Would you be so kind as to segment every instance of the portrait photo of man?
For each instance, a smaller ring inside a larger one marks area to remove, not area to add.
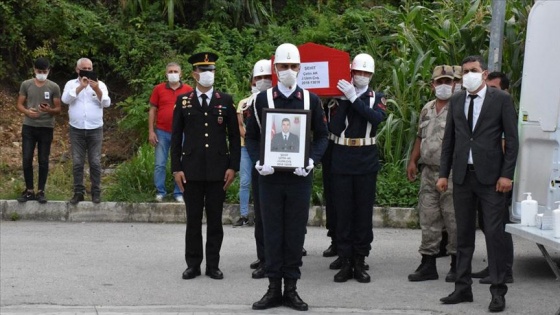
[[[290,131],[291,123],[289,118],[282,118],[282,130],[280,133],[276,133],[273,137],[271,141],[271,152],[284,152],[299,153],[299,137],[295,134]]]

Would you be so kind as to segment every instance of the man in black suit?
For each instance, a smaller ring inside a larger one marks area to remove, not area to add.
[[[282,133],[276,133],[273,137],[271,141],[271,151],[276,152],[295,152],[295,153],[299,152],[299,137],[296,135],[290,132],[290,128],[291,124],[289,118],[282,118]]]
[[[182,279],[191,279],[201,274],[200,265],[203,259],[202,236],[201,230],[203,211],[206,210],[207,226],[206,259],[206,275],[214,279],[222,279],[223,275],[219,268],[220,251],[223,238],[222,215],[225,192],[234,179],[240,165],[240,134],[235,107],[231,96],[214,90],[213,86],[214,80],[215,62],[219,57],[212,53],[198,53],[187,59],[193,66],[192,76],[197,82],[195,91],[178,96],[173,115],[171,147],[171,157],[172,169],[175,181],[183,193],[186,207],[187,224],[185,242],[185,258],[188,268],[183,272]]]
[[[454,94],[450,100],[445,132],[442,147],[439,178],[436,185],[440,191],[446,191],[449,177],[452,170],[454,188],[453,195],[457,226],[457,278],[454,292],[440,300],[445,304],[454,304],[473,301],[471,271],[471,263],[475,245],[476,219],[476,199],[480,200],[481,209],[485,225],[485,233],[491,282],[490,290],[492,297],[489,307],[490,312],[502,312],[505,308],[505,295],[508,289],[505,283],[506,267],[505,261],[503,211],[505,204],[505,193],[511,190],[518,149],[517,120],[511,96],[503,91],[487,87],[485,81],[488,70],[481,56],[469,56],[462,61],[464,92]],[[505,141],[504,149],[502,149],[502,134]]]

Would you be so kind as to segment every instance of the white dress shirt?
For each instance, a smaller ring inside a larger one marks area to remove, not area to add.
[[[69,114],[69,124],[73,127],[79,129],[86,129],[90,130],[99,128],[103,126],[103,108],[110,106],[111,102],[106,85],[102,82],[98,80],[98,85],[102,93],[102,98],[100,101],[94,90],[89,85],[76,96],[76,89],[79,87],[80,83],[78,79],[73,79],[66,83],[61,99],[61,101],[69,106],[68,112]]]
[[[481,111],[484,100],[487,91],[487,87],[485,84],[484,88],[479,91],[479,92],[475,94],[479,96],[473,100],[473,133]],[[468,120],[468,114],[469,106],[471,98],[468,96],[472,93],[466,92],[467,97],[466,98],[464,108],[465,115]],[[468,164],[473,164],[472,149],[469,152]]]
[[[197,86],[196,90],[196,94],[198,98],[200,106],[202,106],[203,101],[201,96],[202,94],[206,94],[207,96],[207,105],[209,105],[212,98],[213,92],[213,87],[205,93],[201,92]]]

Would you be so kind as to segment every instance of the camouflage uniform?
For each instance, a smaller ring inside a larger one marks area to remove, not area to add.
[[[444,133],[448,109],[446,105],[437,115],[436,111],[436,101],[434,100],[427,103],[423,108],[420,115],[418,132],[417,136],[421,138],[420,156],[419,165],[421,165],[421,181],[419,195],[419,214],[420,224],[422,231],[422,240],[419,250],[420,254],[429,255],[436,255],[439,251],[439,247],[442,237],[442,230],[444,226],[447,231],[449,241],[446,248],[448,253],[452,254],[456,254],[456,223],[452,195],[453,189],[452,176],[449,177],[448,185],[448,190],[442,193],[438,191],[435,185],[439,177],[439,169],[442,141]]]

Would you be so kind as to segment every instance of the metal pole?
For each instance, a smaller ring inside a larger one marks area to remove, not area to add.
[[[492,0],[492,19],[490,29],[490,39],[488,59],[488,68],[489,72],[496,71],[501,71],[502,57],[503,42],[504,26],[505,22],[506,0]]]

